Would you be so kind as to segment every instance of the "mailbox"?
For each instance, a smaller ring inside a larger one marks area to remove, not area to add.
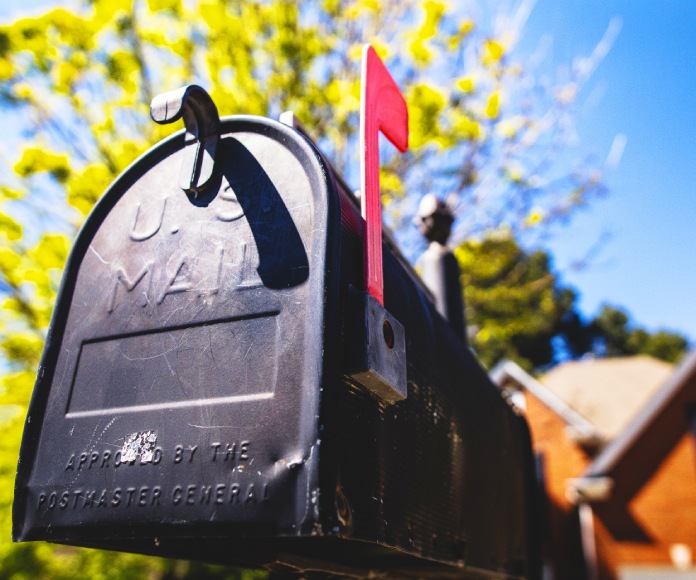
[[[378,240],[383,259],[383,304],[364,291],[365,221],[355,198],[316,147],[297,128],[265,118],[238,115],[219,119],[213,103],[201,89],[190,87],[153,104],[153,119],[166,122],[183,113],[187,126],[140,157],[107,189],[80,231],[66,267],[26,423],[16,483],[13,519],[15,541],[35,540],[291,571],[315,571],[359,577],[375,571],[394,577],[534,577],[538,572],[530,442],[525,422],[507,405],[464,343],[437,312],[428,291],[387,235]],[[385,364],[387,378],[365,367]]]

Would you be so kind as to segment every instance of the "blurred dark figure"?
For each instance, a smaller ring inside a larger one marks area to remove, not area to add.
[[[466,342],[466,329],[464,313],[463,291],[460,279],[461,274],[457,260],[447,245],[454,219],[453,211],[446,203],[430,193],[424,196],[419,205],[417,215],[414,220],[429,243],[427,250],[421,255],[416,265],[424,282],[435,298],[435,304],[438,311],[449,323],[456,335]]]

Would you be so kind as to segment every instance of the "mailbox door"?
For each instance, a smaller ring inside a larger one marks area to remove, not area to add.
[[[215,183],[197,197],[181,190],[177,183],[185,147],[182,131],[141,156],[109,189],[84,224],[67,265],[26,424],[17,481],[14,510],[14,538],[20,540],[42,539],[86,545],[122,546],[125,540],[149,539],[134,551],[154,551],[159,538],[245,535],[292,536],[309,533],[319,517],[317,497],[320,388],[327,372],[334,339],[325,337],[325,309],[336,311],[335,276],[326,273],[338,265],[340,213],[331,174],[312,145],[295,131],[271,120],[249,117],[224,118],[218,147]],[[180,557],[196,557],[195,548],[183,548]]]

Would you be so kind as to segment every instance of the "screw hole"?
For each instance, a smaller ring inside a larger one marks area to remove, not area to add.
[[[391,325],[388,320],[385,320],[383,324],[383,335],[385,342],[387,346],[390,350],[394,348],[395,338],[393,329]]]

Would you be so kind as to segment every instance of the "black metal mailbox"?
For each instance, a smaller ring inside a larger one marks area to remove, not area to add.
[[[352,365],[361,346],[363,221],[354,199],[313,144],[292,127],[264,118],[238,116],[221,119],[212,156],[201,160],[209,144],[182,130],[139,158],[106,192],[82,228],[67,264],[26,424],[15,491],[14,540],[38,540],[236,564],[361,576],[374,569],[395,577],[534,577],[537,573],[530,443],[524,420],[512,412],[464,344],[436,311],[427,291],[391,242],[384,240],[385,307],[405,328],[407,397],[397,402],[383,400],[355,380]]]

